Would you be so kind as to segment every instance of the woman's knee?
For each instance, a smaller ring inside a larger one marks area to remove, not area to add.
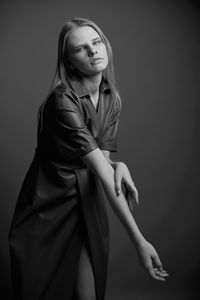
[[[85,246],[82,249],[80,256],[78,267],[77,277],[76,286],[76,292],[77,300],[96,300],[95,280],[92,266],[88,251]]]

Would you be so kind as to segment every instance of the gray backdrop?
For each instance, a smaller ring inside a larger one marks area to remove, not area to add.
[[[135,217],[143,233],[155,246],[159,253],[165,267],[170,274],[170,279],[165,283],[153,281],[140,266],[136,253],[125,231],[108,205],[111,235],[111,245],[107,299],[129,299],[144,300],[179,299],[184,300],[197,299],[199,294],[197,278],[199,271],[200,250],[198,229],[199,229],[199,151],[199,41],[199,10],[198,1],[159,1],[147,0],[127,1],[101,0],[69,1],[65,0],[51,1],[0,1],[0,22],[1,44],[0,48],[1,94],[0,124],[1,136],[1,191],[0,214],[1,227],[0,236],[0,299],[10,299],[10,274],[7,236],[19,189],[33,156],[36,143],[36,116],[38,107],[48,91],[54,74],[56,63],[58,34],[65,20],[75,16],[86,17],[95,21],[107,35],[113,47],[117,80],[123,103],[119,134],[119,152],[112,158],[127,163],[139,192],[140,202],[139,208],[135,206]]]

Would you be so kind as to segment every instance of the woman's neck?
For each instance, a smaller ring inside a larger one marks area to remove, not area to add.
[[[87,90],[91,97],[92,96],[93,96],[99,92],[99,88],[102,78],[102,73],[100,73],[96,75],[91,77],[84,77],[82,80],[83,83]]]

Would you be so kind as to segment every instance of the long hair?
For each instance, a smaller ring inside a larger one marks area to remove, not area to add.
[[[93,28],[99,35],[102,41],[105,45],[107,50],[108,58],[108,65],[103,72],[103,77],[107,82],[111,91],[112,95],[115,97],[119,97],[119,95],[116,87],[114,71],[113,62],[113,54],[111,46],[108,40],[100,28],[93,22],[87,19],[81,18],[74,18],[69,21],[65,23],[62,28],[59,36],[58,45],[58,53],[56,70],[50,90],[48,95],[49,95],[60,82],[65,85],[69,85],[71,80],[76,74],[76,69],[75,71],[70,68],[66,62],[68,61],[68,55],[69,51],[68,46],[69,36],[72,30],[78,27],[89,26]],[[42,104],[39,109],[39,116],[41,115],[45,101],[48,97],[47,97]]]

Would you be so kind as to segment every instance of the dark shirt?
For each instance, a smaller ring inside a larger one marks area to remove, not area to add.
[[[72,81],[72,88],[62,85],[58,85],[49,97],[44,107],[43,114],[43,124],[38,137],[38,147],[41,154],[43,154],[43,158],[75,168],[83,165],[80,159],[81,156],[93,150],[98,147],[102,150],[117,151],[117,130],[120,111],[120,103],[119,98],[114,98],[107,83],[103,81],[100,86],[99,100],[97,108],[96,110],[87,91],[79,81]]]

